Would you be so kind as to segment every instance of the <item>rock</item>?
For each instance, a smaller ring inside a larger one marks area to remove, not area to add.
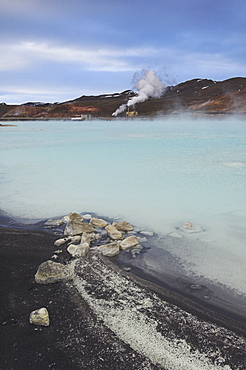
[[[124,267],[123,270],[127,272],[130,272],[131,271],[131,267]]]
[[[81,235],[77,235],[69,237],[69,244],[76,244],[80,243],[81,239]]]
[[[88,243],[90,246],[91,241],[95,240],[96,236],[94,232],[92,233],[83,232],[81,239],[81,244]]]
[[[72,278],[72,274],[68,266],[66,266],[62,264],[49,260],[47,261],[42,263],[39,267],[35,275],[35,279],[36,283],[43,284],[47,284],[59,282],[63,280],[67,280]]]
[[[60,246],[65,243],[70,239],[67,238],[60,238],[62,239],[57,239],[54,243],[55,246]]]
[[[114,222],[113,225],[114,226],[118,229],[117,230],[121,231],[126,232],[132,231],[134,229],[132,225],[129,223],[125,221],[121,221],[123,222]]]
[[[83,221],[83,217],[79,214],[75,212],[71,212],[70,214],[69,212],[69,220],[72,221]]]
[[[54,219],[50,219],[46,221],[45,224],[47,226],[60,226],[64,224],[64,223],[63,219],[53,220]]]
[[[102,219],[93,217],[94,218],[91,218],[90,222],[93,226],[101,228],[106,227],[108,224],[108,222]]]
[[[89,214],[85,214],[84,216],[83,214],[83,219],[89,220],[93,217]]]
[[[113,242],[108,244],[107,244],[99,246],[100,247],[94,247],[93,249],[101,252],[103,256],[112,257],[118,255],[120,251],[119,244],[118,242]]]
[[[122,232],[119,231],[115,226],[111,225],[107,225],[105,228],[105,229],[110,237],[111,238],[115,240],[117,240],[122,239],[123,235],[122,236]]]
[[[124,240],[120,242],[120,248],[123,250],[125,250],[139,245],[139,241],[137,237],[135,236],[130,236],[124,239]]]
[[[71,257],[77,257],[77,258],[85,256],[88,253],[89,249],[89,243],[86,243],[85,241],[85,243],[77,245],[72,244],[71,243],[67,249],[68,253],[69,253],[73,256]]]
[[[90,224],[79,220],[73,220],[68,222],[64,231],[64,235],[69,235],[73,236],[81,234],[84,232],[90,233],[94,231],[94,227]]]
[[[151,231],[148,231],[144,230],[139,232],[142,234],[148,236],[152,236],[155,234]]]
[[[32,324],[37,325],[46,326],[46,327],[50,325],[49,314],[47,309],[45,308],[41,308],[34,311],[32,311],[29,317],[29,322]]]
[[[200,226],[196,225],[194,225],[189,221],[188,221],[180,227],[179,230],[183,231],[187,233],[193,233],[202,232],[203,230]]]
[[[133,258],[136,258],[137,255],[140,254],[141,250],[142,250],[142,246],[140,245],[138,245],[136,246],[131,249],[131,253]]]

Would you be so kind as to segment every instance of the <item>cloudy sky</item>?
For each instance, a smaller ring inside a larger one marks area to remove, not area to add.
[[[119,92],[133,87],[133,75],[144,69],[155,70],[166,84],[171,85],[193,78],[210,78],[216,80],[222,80],[237,76],[246,77],[246,0],[62,0],[0,0],[0,101],[9,104],[31,101],[42,101],[46,102],[63,101],[84,95]]]

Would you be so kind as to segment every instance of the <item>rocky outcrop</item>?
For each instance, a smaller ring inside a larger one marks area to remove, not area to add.
[[[47,261],[42,263],[39,267],[35,275],[35,282],[41,284],[47,284],[59,282],[65,280],[71,279],[72,275],[71,271],[68,266],[49,260]]]
[[[46,327],[50,325],[50,322],[48,310],[45,308],[41,308],[31,312],[29,319],[29,322],[32,324],[42,326],[46,326]]]

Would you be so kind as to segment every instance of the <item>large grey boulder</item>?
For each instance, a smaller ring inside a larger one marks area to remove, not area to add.
[[[50,322],[48,310],[45,308],[41,308],[34,311],[32,311],[29,317],[29,322],[32,324],[37,325],[46,326],[46,327],[50,325]]]
[[[133,247],[135,247],[139,245],[139,241],[137,237],[135,236],[130,236],[124,239],[124,240],[120,242],[120,248],[123,250],[129,249]]]
[[[73,277],[71,271],[68,266],[49,260],[47,261],[42,263],[39,267],[35,275],[35,279],[36,283],[43,284],[47,284],[59,282],[65,280],[71,279]]]
[[[110,238],[116,240],[122,239],[123,236],[121,231],[117,230],[117,228],[115,226],[111,225],[107,225],[105,228],[105,229],[107,232]]]

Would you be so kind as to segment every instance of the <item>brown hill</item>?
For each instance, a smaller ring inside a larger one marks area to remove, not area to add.
[[[246,114],[246,78],[239,77],[221,81],[215,81],[207,79],[195,79],[180,83],[174,86],[169,86],[161,98],[152,98],[142,103],[137,104],[136,109],[141,117],[152,117],[160,115],[175,114],[186,112],[194,114]],[[20,105],[12,105],[0,104],[0,119],[13,119],[30,118],[34,119],[67,118],[84,116],[89,115],[93,118],[111,118],[114,111],[122,104],[127,103],[128,99],[137,94],[130,90],[119,93],[95,96],[82,96],[73,100],[61,103],[28,103]],[[126,116],[122,112],[119,116]]]

